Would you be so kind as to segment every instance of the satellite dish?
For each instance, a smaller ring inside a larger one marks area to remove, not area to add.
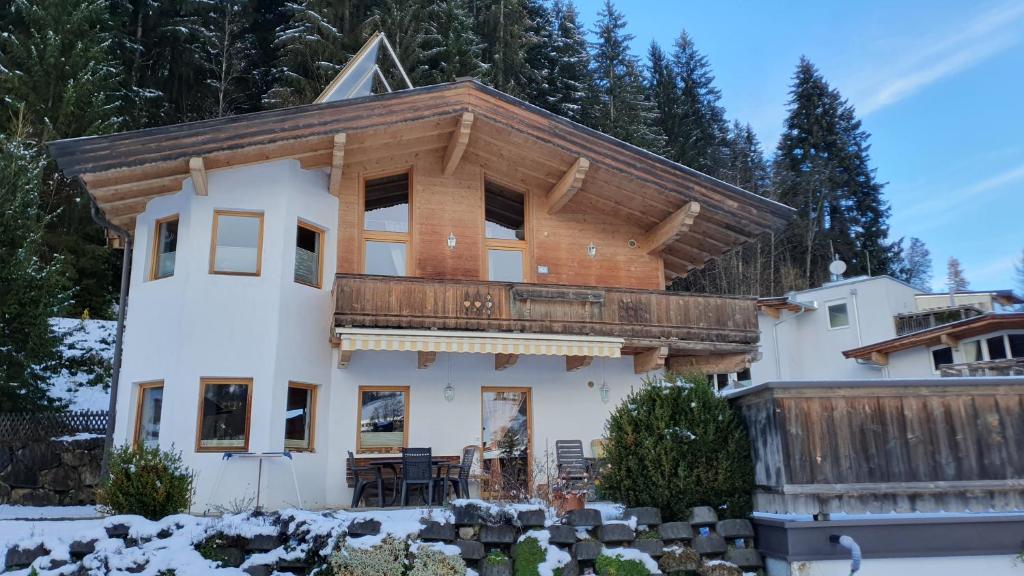
[[[829,265],[829,270],[832,275],[836,276],[840,276],[847,270],[847,266],[844,261],[838,260],[833,260]]]

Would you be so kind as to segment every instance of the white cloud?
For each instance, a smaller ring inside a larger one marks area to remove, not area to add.
[[[1024,180],[1024,162],[993,176],[956,190],[937,193],[934,200],[916,203],[912,206],[907,206],[898,214],[904,222],[910,233],[917,233],[940,226],[959,215],[958,207],[964,206],[977,197],[1001,190],[1013,184]],[[992,202],[990,198],[985,202]]]
[[[1021,36],[1020,24],[1024,21],[1024,2],[1009,2],[997,6],[975,17],[964,24],[957,24],[955,29],[911,48],[889,60],[878,59],[874,72],[863,78],[850,89],[859,114],[865,116],[898,102],[936,82],[970,68],[1019,43]]]

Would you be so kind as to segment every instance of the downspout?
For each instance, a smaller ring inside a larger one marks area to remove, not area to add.
[[[116,409],[122,360],[123,338],[130,279],[130,273],[133,248],[133,240],[131,235],[128,231],[109,222],[99,209],[94,200],[90,196],[91,214],[94,221],[106,230],[110,231],[120,238],[124,244],[119,298],[118,305],[110,394],[104,451],[101,462],[101,482],[107,479],[109,472],[109,459],[113,446],[113,435],[117,413]]]
[[[773,323],[773,336],[775,344],[775,359],[777,378],[782,381],[780,353],[781,343],[778,336],[778,326],[786,321],[797,318],[805,312],[807,308],[801,305],[799,311],[791,316],[782,318]]]

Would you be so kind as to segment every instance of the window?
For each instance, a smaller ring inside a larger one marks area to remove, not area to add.
[[[407,445],[408,436],[409,396],[409,387],[359,387],[359,407],[357,439],[357,453],[377,453],[398,452]]]
[[[947,347],[940,348],[934,349],[931,351],[933,371],[938,373],[940,366],[954,363],[953,362],[953,352],[951,348]]]
[[[521,282],[525,279],[526,260],[525,207],[525,195],[489,181],[485,185],[484,215],[485,219],[485,241],[487,257],[487,278],[494,281]]]
[[[1007,352],[1004,337],[1002,335],[994,337],[990,337],[986,341],[988,352],[989,360],[999,360],[1007,358]]]
[[[1011,358],[1020,358],[1024,357],[1024,333],[1019,333],[1017,334],[1008,334],[1007,337],[1009,348]]]
[[[410,207],[410,178],[408,173],[365,181],[364,190],[364,273],[371,274],[398,276],[406,275],[409,255]]]
[[[835,329],[847,327],[850,325],[850,321],[846,302],[842,302],[838,303],[827,305],[829,328],[831,329]]]
[[[155,232],[152,261],[152,265],[150,279],[159,279],[173,276],[174,272],[179,222],[179,216],[175,215],[155,221]]]
[[[159,446],[159,436],[162,406],[163,381],[152,382],[139,384],[139,392],[137,408],[134,442],[135,446],[155,447]]]
[[[263,237],[263,213],[219,210],[214,213],[213,238],[211,250],[210,273],[219,274],[248,275],[259,276],[261,269],[262,241]]]
[[[960,348],[963,358],[963,362],[977,362],[983,360],[981,348],[981,342],[977,340],[967,342],[963,342],[960,344]]]
[[[317,389],[314,385],[296,383],[292,382],[288,387],[285,420],[285,449],[292,451],[312,451],[315,426],[315,412]]]
[[[297,226],[296,237],[296,246],[294,278],[295,282],[318,288],[322,287],[322,268],[323,260],[322,243],[324,234],[323,230],[310,224],[299,222]]]
[[[248,449],[252,384],[252,379],[201,379],[197,446],[196,451],[244,451]]]

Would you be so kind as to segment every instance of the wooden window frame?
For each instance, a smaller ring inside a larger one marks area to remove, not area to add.
[[[290,452],[306,452],[311,453],[315,452],[316,422],[318,391],[319,386],[314,384],[294,381],[289,381],[287,388],[297,388],[309,391],[309,411],[308,442],[308,446],[304,448],[290,448],[285,443],[284,450]],[[287,411],[287,396],[286,394],[285,410]],[[284,442],[287,443],[287,438],[285,438]]]
[[[414,235],[414,166],[410,165],[400,169],[360,174],[359,199],[359,261],[361,273],[366,274],[366,242],[371,241],[398,243],[402,243],[406,246],[404,278],[415,276],[413,268],[415,248]],[[408,174],[408,228],[406,232],[369,231],[365,229],[366,222],[365,217],[366,185],[368,181],[403,174]]]
[[[164,380],[153,380],[151,381],[140,382],[136,384],[138,389],[136,402],[135,421],[134,430],[132,440],[132,446],[137,448],[141,446],[140,438],[142,419],[142,413],[145,390],[153,388],[164,388]]]
[[[481,466],[483,465],[484,443],[483,431],[484,403],[484,394],[489,392],[493,393],[502,392],[517,392],[526,394],[528,436],[527,449],[528,453],[527,458],[527,478],[532,479],[534,453],[534,434],[533,409],[532,400],[533,396],[531,387],[489,386],[480,386],[480,412],[478,422],[478,428],[481,432],[480,441],[480,448]],[[528,490],[531,494],[534,487],[534,480],[528,480],[529,483]]]
[[[210,248],[209,274],[236,276],[250,276],[257,277],[261,276],[262,268],[262,258],[264,234],[264,213],[260,211],[253,211],[226,209],[215,209],[213,215],[212,232]],[[220,216],[246,217],[257,218],[259,223],[256,270],[255,272],[245,272],[217,271],[215,268],[217,244],[217,235]]]
[[[167,223],[174,221],[178,222],[180,232],[180,214],[175,214],[154,220],[154,233],[151,254],[151,261],[149,275],[150,281],[168,278],[174,276],[174,272],[167,276],[158,276],[159,264],[160,234],[162,226]],[[177,241],[176,243],[175,254],[177,251]],[[175,273],[176,271],[176,261],[175,263]]]
[[[409,446],[409,431],[411,423],[410,417],[411,399],[410,386],[359,386],[357,393],[356,442],[356,454],[386,454],[401,453],[402,449]],[[361,441],[362,400],[363,392],[401,392],[405,394],[403,439],[403,445],[399,448],[385,448],[363,449]]]
[[[223,452],[247,452],[249,448],[252,410],[252,399],[254,383],[252,378],[238,378],[202,377],[200,381],[195,440],[195,449],[196,453]],[[242,384],[247,385],[247,395],[244,440],[243,447],[201,447],[201,437],[203,418],[203,408],[206,386],[211,385],[233,385]]]
[[[293,281],[297,284],[314,288],[320,290],[323,286],[323,273],[325,244],[327,236],[327,229],[300,218],[297,220],[296,233],[298,235],[298,229],[301,228],[311,231],[318,235],[318,244],[319,250],[317,256],[318,263],[317,276],[316,280],[314,284],[308,284],[295,279],[294,268],[297,263],[293,263]]]
[[[482,195],[481,210],[481,237],[483,241],[483,247],[481,267],[481,280],[490,281],[489,250],[522,251],[523,271],[523,283],[533,282],[530,245],[530,240],[532,232],[531,217],[531,200],[528,192],[522,191],[521,187],[510,184],[498,178],[490,176],[485,173],[481,178],[481,191]],[[488,180],[504,188],[522,193],[524,201],[524,240],[494,239],[487,238],[486,221],[486,189]]]

